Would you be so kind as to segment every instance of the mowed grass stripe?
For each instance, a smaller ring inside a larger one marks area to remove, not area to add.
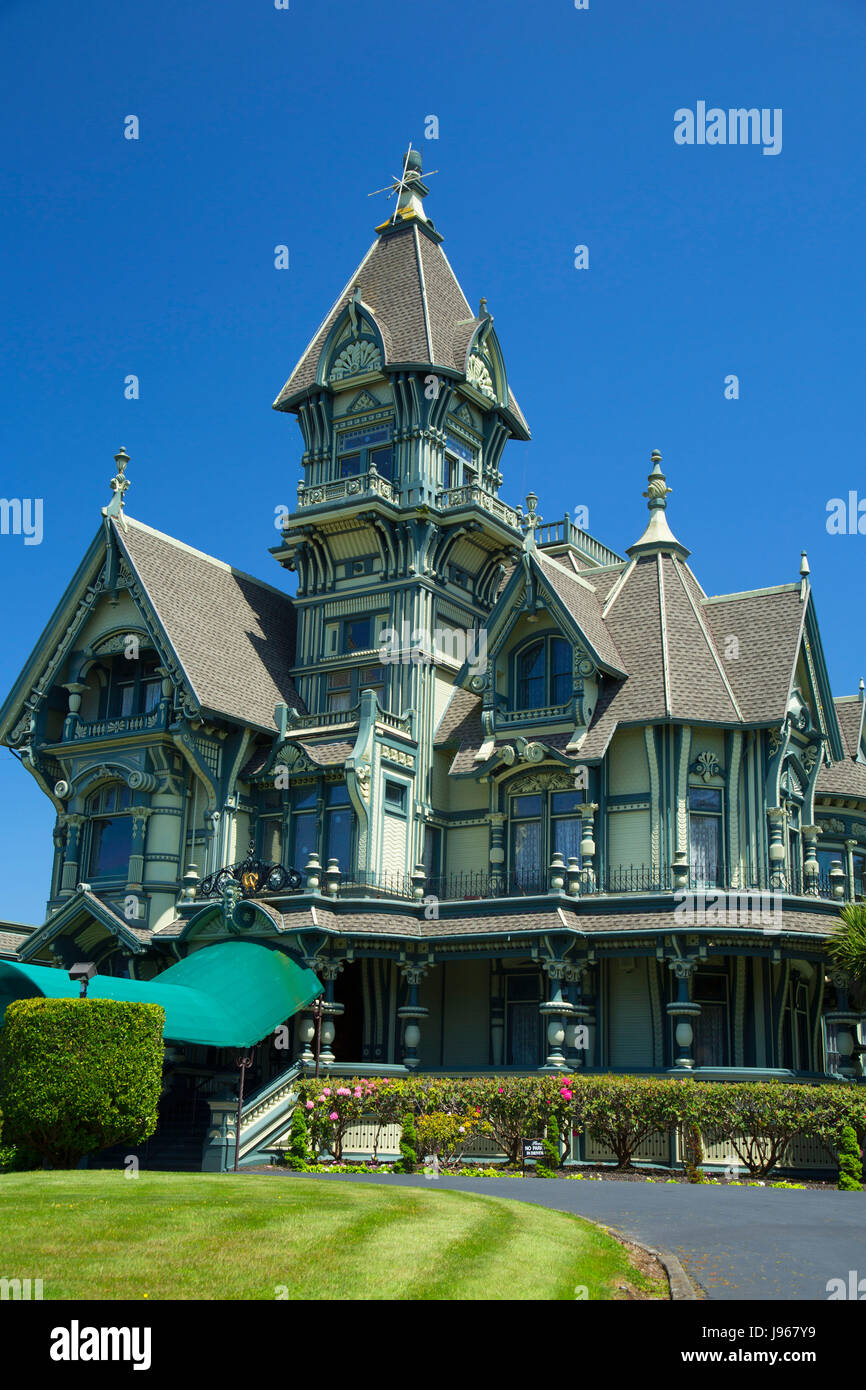
[[[130,1181],[117,1170],[3,1175],[0,1179],[0,1266],[8,1277],[43,1278],[45,1299],[274,1299],[279,1291],[292,1300],[547,1299],[573,1299],[575,1284],[587,1285],[590,1298],[614,1297],[619,1283],[646,1286],[620,1246],[602,1231],[565,1214],[498,1198],[426,1188],[390,1187],[290,1176],[143,1173]]]

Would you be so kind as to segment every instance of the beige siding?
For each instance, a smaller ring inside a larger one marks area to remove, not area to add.
[[[628,729],[618,732],[613,738],[608,759],[608,790],[611,795],[624,795],[636,792],[646,792],[650,786],[643,730],[639,729]]]

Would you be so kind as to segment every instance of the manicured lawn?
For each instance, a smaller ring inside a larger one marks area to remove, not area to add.
[[[42,1172],[0,1175],[0,1268],[7,1277],[43,1278],[45,1299],[401,1299],[574,1299],[576,1286],[586,1286],[588,1299],[626,1298],[619,1286],[627,1285],[640,1296],[666,1297],[668,1292],[633,1267],[624,1248],[605,1233],[577,1217],[515,1201],[451,1191],[376,1186],[297,1177],[146,1173],[129,1180],[119,1171]]]

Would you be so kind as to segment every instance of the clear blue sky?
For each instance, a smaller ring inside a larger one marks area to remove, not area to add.
[[[205,4],[0,0],[3,83],[0,244],[6,340],[0,387],[0,496],[45,499],[43,544],[0,535],[3,624],[0,683],[4,697],[97,528],[120,443],[130,452],[128,510],[139,519],[278,584],[285,578],[268,555],[275,507],[295,498],[300,432],[269,407],[321,317],[370,243],[387,204],[366,194],[388,182],[410,137],[437,173],[426,205],[472,305],[486,295],[534,442],[507,447],[503,496],[514,503],[533,485],[546,521],[587,504],[593,533],[620,550],[643,530],[649,451],[659,447],[672,488],[668,517],[709,593],[772,585],[797,578],[800,549],[807,547],[831,677],[837,693],[853,693],[866,664],[861,631],[866,537],[826,534],[827,500],[866,489],[863,438],[865,0],[730,0],[717,6],[688,0],[592,0],[584,12],[568,0],[482,4],[292,0],[286,12],[267,0],[210,0]],[[41,922],[48,883],[53,809],[5,750],[0,757],[1,917]],[[767,157],[759,146],[675,145],[674,111],[706,106],[783,109],[782,153]],[[289,245],[290,270],[274,269],[274,245]],[[140,400],[124,400],[124,377],[140,377]],[[124,117],[139,117],[140,140],[123,139]],[[425,116],[439,116],[439,140],[424,141]],[[575,245],[589,246],[589,270],[573,268]],[[725,376],[739,376],[740,399],[724,399]]]

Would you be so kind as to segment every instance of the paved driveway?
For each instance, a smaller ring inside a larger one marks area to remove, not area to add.
[[[850,1270],[866,1281],[866,1193],[718,1187],[677,1184],[499,1178],[439,1178],[437,1186],[523,1200],[581,1215],[610,1227],[639,1242],[675,1254],[692,1280],[714,1300],[827,1300],[827,1281],[838,1277],[848,1283]],[[336,1176],[319,1180],[433,1185],[422,1177]],[[294,1177],[284,1169],[271,1169],[275,1175]]]

